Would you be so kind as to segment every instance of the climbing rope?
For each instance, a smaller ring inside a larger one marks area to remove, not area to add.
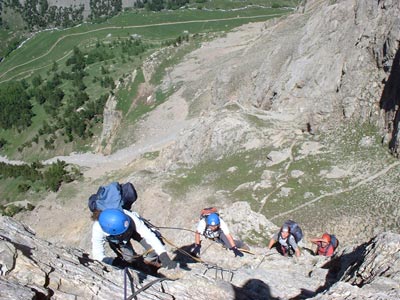
[[[175,227],[157,227],[155,228],[162,229],[168,229],[177,230],[186,231],[194,233],[196,233],[196,231],[190,229]]]
[[[216,264],[207,262],[200,258],[195,256],[181,248],[176,245],[160,233],[159,232],[159,237],[164,243],[169,245],[177,251],[197,262],[202,264],[205,268],[205,269],[202,275],[206,275],[210,271],[214,270],[215,272],[214,276],[216,280],[219,274],[224,281],[224,274],[228,274],[229,278],[227,279],[231,282],[237,269],[230,269],[221,267]],[[134,292],[133,279],[127,267],[124,270],[124,300],[128,300],[137,299],[137,295],[146,290],[155,284],[167,280],[173,281],[174,280],[165,277],[156,279],[148,283]],[[181,230],[195,233],[195,231],[189,229],[176,227],[159,227],[154,225],[149,221],[145,219],[142,219],[149,228],[158,230],[160,229],[164,229]],[[132,294],[127,298],[127,278],[130,278]],[[143,254],[134,256],[133,258],[138,258],[144,256],[154,249],[147,249]],[[241,248],[237,248],[241,251],[248,254],[255,255],[254,253],[247,249]],[[259,263],[256,268],[260,266],[266,257],[270,255],[266,254]],[[218,244],[218,241],[210,240]],[[209,246],[213,245],[211,242]],[[119,251],[121,254],[123,252]]]
[[[170,241],[163,236],[162,239],[163,237],[164,242],[168,244],[174,248],[179,252],[204,265],[206,269],[203,273],[204,276],[208,271],[213,270],[215,270],[215,279],[217,279],[218,275],[218,271],[221,275],[221,277],[224,281],[224,272],[230,274],[230,278],[229,281],[231,282],[233,278],[234,274],[237,270],[230,269],[224,268],[221,267],[216,264],[207,262],[203,260],[202,259],[192,255],[186,251],[178,247]]]
[[[200,263],[205,263],[202,259],[192,255],[188,252],[180,248],[174,244],[169,240],[163,236],[162,237],[163,241],[168,244],[172,247],[176,249],[179,252]]]
[[[128,277],[127,273],[129,272],[127,267],[125,267],[124,270],[124,300],[128,299],[127,298],[127,275]]]

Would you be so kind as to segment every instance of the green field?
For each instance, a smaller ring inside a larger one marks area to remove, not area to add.
[[[157,13],[144,11],[139,13],[126,12],[101,24],[88,24],[64,30],[41,32],[27,42],[19,49],[11,54],[5,61],[0,64],[0,83],[8,80],[30,76],[41,69],[49,68],[53,61],[60,62],[71,54],[71,50],[74,46],[89,47],[98,40],[105,41],[121,37],[127,37],[133,34],[139,34],[144,40],[161,41],[175,38],[187,30],[189,34],[228,31],[233,28],[249,22],[262,21],[288,13],[288,9],[254,8],[249,8],[241,11],[218,11],[188,10]]]

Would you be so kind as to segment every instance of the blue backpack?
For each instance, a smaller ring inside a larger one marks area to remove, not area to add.
[[[330,234],[330,243],[333,247],[335,250],[339,245],[339,241],[335,235],[334,234]]]
[[[112,208],[119,209],[123,209],[130,210],[133,204],[137,198],[137,192],[132,183],[119,184],[118,182],[113,182],[105,186],[100,186],[96,194],[93,194],[89,197],[88,204],[89,209],[93,212],[96,210],[103,211],[103,210]]]

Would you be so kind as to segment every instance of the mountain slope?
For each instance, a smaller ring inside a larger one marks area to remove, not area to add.
[[[30,289],[21,289],[19,293],[37,293],[65,298],[67,294],[104,299],[121,295],[123,288],[123,271],[110,270],[86,258],[83,262],[88,265],[83,268],[79,259],[90,252],[90,223],[86,200],[100,185],[115,180],[133,182],[140,193],[135,209],[158,226],[176,228],[163,229],[163,234],[179,247],[193,243],[193,233],[186,231],[194,228],[201,207],[218,205],[234,234],[249,243],[254,254],[239,259],[212,244],[203,257],[211,265],[192,264],[180,257],[188,269],[181,280],[156,284],[142,296],[149,299],[202,299],[207,298],[230,299],[293,299],[314,297],[318,299],[399,299],[399,236],[388,231],[399,232],[398,176],[400,164],[381,144],[383,134],[395,153],[397,133],[398,74],[399,4],[395,1],[308,1],[304,10],[283,19],[243,26],[221,38],[203,44],[201,48],[189,54],[165,76],[162,87],[166,90],[173,86],[177,89],[165,103],[146,115],[137,128],[132,145],[109,156],[94,154],[75,154],[62,159],[85,166],[85,182],[64,185],[59,194],[52,194],[38,204],[34,211],[16,216],[36,229],[37,235],[48,240],[50,249],[42,239],[35,247],[36,238],[13,220],[2,218],[2,240],[7,280],[0,281],[9,290],[19,281]],[[341,242],[340,256],[329,264],[324,258],[311,256],[305,249],[300,260],[282,258],[275,254],[264,256],[268,238],[287,217],[299,221],[305,233],[304,248],[312,248],[308,239],[325,231],[335,233]],[[36,255],[43,249],[46,260],[43,267]],[[39,275],[34,281],[23,273],[27,269]],[[215,277],[216,265],[221,268],[225,278]],[[135,288],[154,278],[149,276],[139,284],[139,274]],[[65,252],[58,244],[68,245]],[[69,246],[78,246],[86,250],[77,250]],[[85,275],[83,280],[73,272]],[[15,256],[23,261],[15,264]],[[13,234],[21,238],[13,241]],[[233,274],[232,282],[226,280]],[[69,267],[72,260],[75,268]]]
[[[63,227],[62,240],[89,248],[89,238],[69,237],[69,231],[77,232],[82,225],[87,233],[90,224],[85,206],[87,197],[96,190],[98,185],[114,180],[130,180],[137,186],[140,196],[137,206],[138,211],[159,225],[171,225],[171,219],[178,226],[193,228],[199,209],[210,204],[229,210],[237,201],[248,202],[252,211],[271,219],[278,225],[288,217],[300,222],[310,236],[326,231],[338,233],[342,242],[352,242],[354,233],[364,242],[381,231],[398,230],[399,202],[397,194],[399,163],[380,145],[385,122],[393,124],[396,115],[394,110],[381,111],[386,93],[395,88],[392,72],[396,73],[396,41],[400,35],[396,28],[399,4],[389,1],[377,3],[344,1],[308,1],[304,11],[283,19],[246,25],[224,37],[203,44],[201,48],[189,54],[165,76],[162,86],[165,90],[174,85],[178,89],[167,101],[145,117],[138,126],[131,146],[108,156],[97,154],[77,154],[60,158],[86,167],[86,184],[74,184],[65,187],[66,192],[50,196],[34,212],[20,217],[32,225],[40,234],[53,241],[62,239],[53,233]],[[265,237],[254,242],[259,245],[266,244],[265,228],[257,228],[257,235]],[[253,216],[238,212],[236,219],[251,223]],[[74,211],[73,222],[65,216],[65,206]],[[236,232],[240,235],[248,234],[239,226]],[[180,235],[184,242],[191,240],[192,236]],[[389,87],[385,82],[393,82]]]

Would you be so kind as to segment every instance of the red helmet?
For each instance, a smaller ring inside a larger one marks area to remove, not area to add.
[[[328,233],[324,233],[322,236],[322,238],[325,242],[329,244],[331,240],[330,235]]]

